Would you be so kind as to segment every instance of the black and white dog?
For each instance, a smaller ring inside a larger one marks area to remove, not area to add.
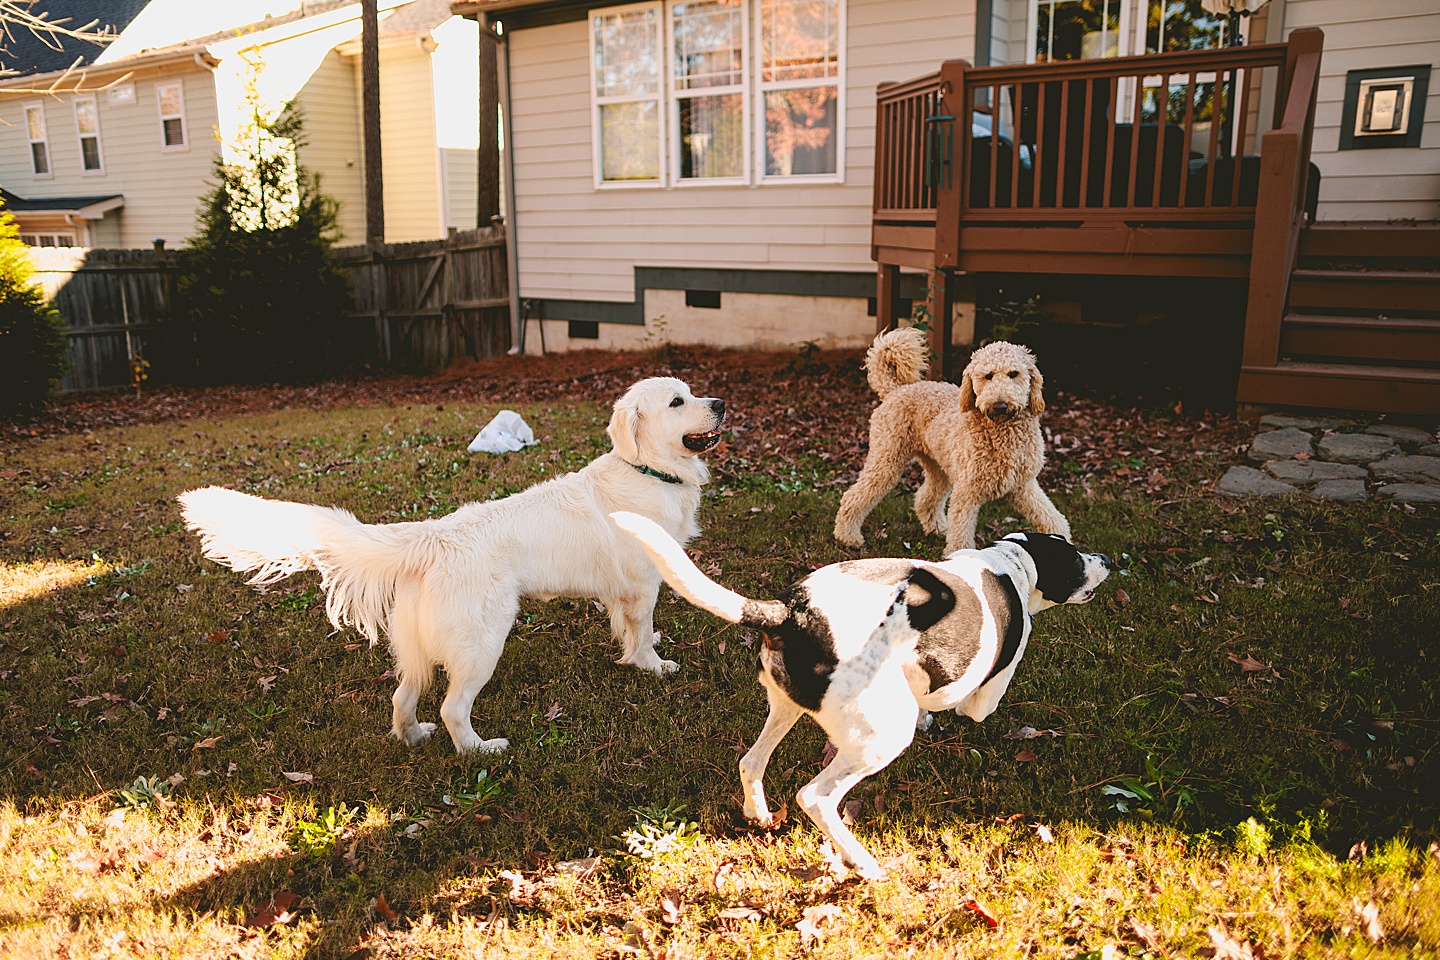
[[[775,747],[806,712],[825,730],[837,751],[833,761],[796,795],[800,806],[837,848],[844,862],[868,880],[884,875],[884,870],[842,822],[838,810],[842,798],[866,777],[886,767],[912,742],[917,726],[928,726],[928,711],[954,709],[979,722],[995,711],[1025,650],[1034,613],[1060,603],[1086,603],[1115,566],[1105,555],[1082,553],[1058,535],[1015,533],[982,550],[960,550],[940,562],[881,558],[846,561],[823,567],[790,588],[781,600],[751,601],[703,575],[670,534],[645,517],[617,511],[611,518],[640,541],[671,588],[691,602],[728,621],[752,626],[764,632],[759,677],[768,694],[769,716],[757,741],[740,762],[744,815],[765,826],[773,822],[763,790],[763,774]]]

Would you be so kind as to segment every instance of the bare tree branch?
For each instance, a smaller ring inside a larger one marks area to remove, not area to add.
[[[65,49],[64,40],[71,39],[102,45],[113,41],[118,35],[112,26],[102,24],[98,19],[82,25],[74,25],[69,17],[54,18],[47,12],[34,10],[37,0],[0,0],[0,57],[6,43],[13,42],[18,31],[27,30],[47,48],[59,52]],[[56,96],[60,93],[75,93],[102,89],[126,79],[114,80],[102,87],[85,87],[86,71],[79,69],[86,57],[80,56],[52,84],[37,88],[11,88],[0,90],[0,94],[36,94]],[[0,79],[20,75],[19,71],[0,65]]]

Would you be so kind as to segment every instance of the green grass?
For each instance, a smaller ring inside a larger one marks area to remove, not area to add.
[[[754,637],[663,594],[656,614],[662,653],[682,666],[666,679],[616,666],[605,619],[588,600],[526,601],[496,674],[474,706],[477,732],[511,739],[504,757],[457,757],[443,734],[412,750],[387,737],[392,682],[387,652],[329,629],[313,574],[259,592],[200,556],[172,498],[202,482],[347,507],[369,522],[421,519],[576,468],[604,450],[605,409],[584,403],[519,407],[543,442],[510,457],[468,456],[463,446],[494,408],[451,405],[256,414],[231,420],[115,429],[0,447],[0,567],[0,955],[9,956],[428,956],[976,956],[1196,956],[1220,936],[1276,956],[1437,956],[1440,928],[1436,773],[1440,557],[1437,513],[1377,504],[1231,503],[1207,494],[1217,458],[1200,459],[1153,500],[1116,479],[1059,486],[1056,498],[1083,542],[1126,563],[1091,606],[1045,612],[1001,710],[980,726],[949,714],[889,768],[855,790],[857,832],[893,874],[871,885],[834,873],[816,831],[795,812],[777,834],[752,831],[739,820],[736,761],[763,723],[764,698],[753,677]],[[725,460],[702,507],[699,563],[750,596],[770,595],[815,566],[852,555],[829,537],[844,477],[820,456],[765,476]],[[938,556],[942,542],[924,535],[898,492],[865,525],[872,554]],[[777,807],[820,769],[824,735],[805,722],[779,748],[766,782]],[[999,505],[981,518],[991,536],[1015,527]],[[444,679],[420,706],[434,720]]]

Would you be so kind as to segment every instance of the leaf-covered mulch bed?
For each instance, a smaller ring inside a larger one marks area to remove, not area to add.
[[[645,352],[581,351],[536,357],[504,357],[459,362],[438,373],[422,377],[372,372],[354,377],[294,385],[267,384],[198,388],[163,387],[137,397],[127,392],[62,398],[37,419],[0,422],[0,448],[19,439],[88,432],[99,428],[195,419],[219,419],[266,410],[465,402],[498,404],[572,399],[608,403],[642,377],[664,375],[684,378],[699,394],[724,397],[729,411],[726,442],[711,460],[717,468],[783,475],[811,456],[839,467],[836,482],[848,482],[863,461],[870,412],[878,402],[865,381],[860,350],[783,352],[738,351],[669,346]],[[1051,391],[1045,421],[1050,449],[1046,485],[1067,490],[1098,477],[1117,476],[1145,494],[1162,497],[1177,479],[1209,479],[1193,469],[1206,461],[1231,459],[1254,431],[1233,416],[1168,408],[1130,406],[1061,391]]]

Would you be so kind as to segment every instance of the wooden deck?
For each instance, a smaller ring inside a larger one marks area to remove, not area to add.
[[[932,354],[949,341],[951,279],[958,273],[1053,274],[1240,278],[1249,280],[1240,402],[1440,413],[1440,391],[1413,362],[1367,405],[1352,381],[1376,384],[1375,343],[1386,342],[1385,352],[1426,357],[1440,345],[1440,333],[1419,305],[1440,303],[1440,289],[1426,273],[1387,278],[1386,305],[1411,303],[1416,322],[1361,329],[1291,310],[1317,282],[1336,295],[1370,298],[1381,280],[1310,276],[1300,258],[1319,187],[1309,157],[1323,34],[1312,29],[1294,31],[1287,43],[1125,58],[978,68],[948,60],[933,75],[878,87],[872,254],[878,265],[877,326],[894,325],[901,267],[931,272]],[[1367,250],[1367,244],[1405,244],[1382,231],[1348,228],[1309,242],[1343,257]],[[1294,371],[1292,353],[1318,346],[1329,352],[1302,375]],[[1340,376],[1328,368],[1348,363],[1370,368]],[[950,377],[943,360],[935,364],[935,376]]]

